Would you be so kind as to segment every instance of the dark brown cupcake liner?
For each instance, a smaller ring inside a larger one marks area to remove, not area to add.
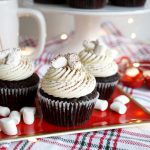
[[[70,7],[79,8],[91,9],[100,8],[104,7],[106,4],[106,0],[67,0],[67,2]]]
[[[8,107],[12,110],[19,110],[23,107],[28,106],[33,106],[34,104],[35,98],[37,93],[38,85],[37,83],[36,85],[26,88],[8,89],[10,88],[0,88],[0,106],[4,106]]]
[[[63,4],[67,1],[65,0],[34,0],[35,3],[48,4]]]
[[[79,125],[87,121],[90,117],[94,108],[95,103],[98,97],[98,96],[95,98],[91,100],[75,102],[66,102],[50,99],[47,98],[41,95],[39,91],[38,96],[39,94],[39,101],[41,108],[44,120],[45,120],[50,123],[53,124],[60,126],[74,126]]]
[[[144,5],[146,1],[147,0],[110,0],[111,4],[113,5],[125,7],[135,7],[144,6]]]
[[[97,85],[97,90],[99,93],[99,97],[100,99],[109,100],[109,99],[113,93],[115,85],[119,82],[117,81],[109,83],[101,83],[99,82],[98,84],[98,81],[96,87]]]

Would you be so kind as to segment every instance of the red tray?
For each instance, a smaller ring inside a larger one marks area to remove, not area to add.
[[[30,125],[25,125],[22,121],[18,126],[18,135],[14,136],[8,136],[4,134],[1,131],[0,136],[0,142],[16,141],[21,140],[45,137],[58,136],[68,134],[79,133],[83,132],[96,131],[109,129],[113,129],[127,127],[136,126],[145,124],[150,123],[150,113],[140,105],[133,99],[127,94],[117,87],[116,87],[114,92],[110,100],[109,101],[109,105],[113,99],[114,98],[122,94],[126,95],[130,98],[131,102],[127,104],[127,109],[128,107],[126,114],[122,115],[120,115],[114,112],[109,109],[103,112],[96,110],[95,109],[89,121],[84,124],[80,126],[70,127],[62,127],[56,126],[49,124],[43,120],[41,119],[43,118],[36,117],[34,124]]]

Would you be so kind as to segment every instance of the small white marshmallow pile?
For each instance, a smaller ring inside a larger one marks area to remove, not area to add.
[[[21,112],[15,111],[9,111],[11,110],[7,107],[0,106],[0,116],[5,118],[0,119],[0,132],[2,131],[4,134],[9,135],[16,135],[18,133],[17,126],[20,123],[21,119],[21,115],[23,116],[23,120],[25,124],[29,125],[33,124],[33,123],[35,119],[36,108],[34,107],[24,107],[19,111]]]
[[[127,96],[123,95],[121,95],[117,97],[112,101],[114,102],[110,105],[110,109],[116,112],[117,113],[121,114],[125,114],[127,110],[127,108],[125,104],[126,104],[130,102],[130,100]],[[95,107],[93,108],[97,109],[101,111],[105,111],[108,107],[108,102],[106,100],[102,100],[98,99],[96,102]]]

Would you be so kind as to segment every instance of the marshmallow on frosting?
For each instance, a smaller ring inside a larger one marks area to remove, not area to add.
[[[52,66],[57,69],[57,68],[61,68],[66,66],[67,64],[67,59],[66,58],[62,56],[58,56],[58,57],[54,59],[51,63]]]
[[[73,69],[80,69],[81,67],[81,63],[79,58],[78,55],[71,53],[73,54],[69,54],[66,56],[68,61],[68,65]]]

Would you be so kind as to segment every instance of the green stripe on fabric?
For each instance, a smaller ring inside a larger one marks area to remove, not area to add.
[[[111,148],[110,145],[111,140],[114,135],[115,131],[114,129],[109,131],[111,131],[110,137],[107,139],[106,148],[106,150],[109,150]]]
[[[25,149],[26,145],[30,142],[26,141],[25,142],[19,150],[21,150]]]
[[[86,137],[91,133],[89,132],[88,132],[84,134],[82,140],[80,144],[80,146],[78,150],[82,150],[82,147],[86,145],[86,141],[85,143]]]
[[[61,141],[73,144],[74,142],[74,140],[66,139],[59,137],[52,137],[52,139],[58,140],[62,140]],[[94,144],[91,144],[91,147],[96,148],[98,148],[98,145]],[[82,141],[79,141],[76,143],[81,145]],[[88,146],[88,145],[85,141],[85,145],[83,146]],[[50,137],[49,139],[51,139]]]
[[[133,140],[146,142],[150,143],[150,140],[148,138],[147,140],[145,139],[140,138],[140,139],[137,137],[138,138],[132,137],[130,135],[128,136],[122,135],[125,133],[123,133],[120,138],[122,139]],[[103,135],[99,130],[98,133],[99,134]],[[108,133],[106,134],[110,136],[112,134]],[[116,135],[115,134],[115,136],[116,136]]]

